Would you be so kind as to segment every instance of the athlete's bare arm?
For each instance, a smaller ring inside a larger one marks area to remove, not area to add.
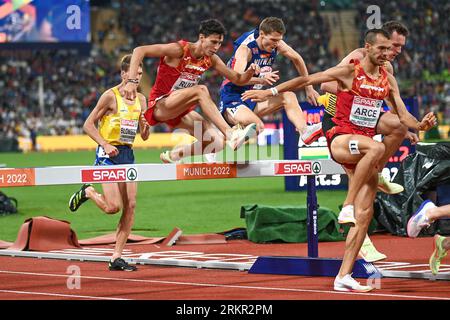
[[[101,118],[105,115],[115,112],[116,105],[115,96],[112,90],[108,90],[104,93],[103,93],[96,105],[86,120],[83,126],[83,130],[99,145],[102,146],[106,153],[110,156],[117,156],[118,152],[117,148],[107,143],[103,137],[100,134],[96,125]]]
[[[278,93],[289,91],[295,91],[301,89],[306,86],[318,84],[329,81],[338,81],[342,90],[350,90],[354,71],[354,64],[349,64],[347,65],[333,67],[325,71],[306,76],[297,77],[281,84],[275,87]],[[264,101],[273,95],[272,89],[262,90],[247,90],[242,96],[242,100],[250,99],[256,102]]]
[[[245,69],[248,63],[251,59],[251,52],[249,48],[245,45],[240,45],[235,54],[235,60],[233,68],[234,71],[241,73],[245,72]],[[244,85],[253,85],[257,84],[266,85],[273,85],[279,78],[278,71],[275,71],[264,74],[264,77],[260,78],[261,77],[252,77],[249,82]]]
[[[362,60],[365,57],[366,53],[366,49],[362,48],[358,48],[353,51],[344,58],[337,66],[341,66],[349,64],[352,59]],[[337,94],[338,86],[337,82],[333,81],[332,82],[328,82],[322,83],[320,89],[324,92],[332,93],[333,94]]]
[[[289,59],[294,65],[299,75],[304,76],[309,75],[305,62],[301,55],[291,47],[282,40],[279,43],[277,48],[279,53]],[[317,102],[316,100],[319,95],[314,89],[313,86],[306,86],[305,91],[307,98],[308,102],[312,104],[317,106]]]
[[[249,68],[245,72],[241,73],[235,71],[227,67],[221,59],[220,57],[215,54],[211,57],[212,65],[222,76],[228,79],[235,84],[239,86],[242,86],[248,83],[255,73],[255,72],[259,71],[257,64],[251,64]]]
[[[389,98],[388,98],[392,106],[398,115],[401,123],[412,129],[423,131],[427,131],[437,124],[435,115],[431,112],[424,116],[424,118],[419,122],[413,115],[408,112],[400,95],[398,86],[397,82],[392,74],[388,74],[389,85],[390,87]]]
[[[136,79],[140,63],[143,61],[144,57],[161,57],[166,56],[168,61],[166,61],[169,65],[173,63],[178,64],[178,60],[183,56],[183,49],[179,43],[171,43],[169,44],[158,44],[136,47],[133,51],[129,69],[129,79]],[[136,98],[138,85],[134,83],[127,82],[123,89],[122,93],[125,98],[129,100],[133,100]]]
[[[141,113],[139,119],[139,126],[140,134],[141,138],[145,141],[147,140],[150,134],[150,126],[144,116],[144,114],[147,108],[146,105],[146,98],[143,94],[139,93],[138,92],[138,97],[140,102],[141,108]]]

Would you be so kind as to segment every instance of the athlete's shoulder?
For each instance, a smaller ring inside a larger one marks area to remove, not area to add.
[[[354,50],[350,53],[341,61],[340,65],[344,65],[352,62],[349,62],[353,60],[358,60],[358,61],[362,60],[365,56],[366,54],[366,50],[363,48],[359,48]]]
[[[115,107],[116,101],[115,94],[113,90],[115,87],[108,89],[102,93],[99,99],[96,107],[99,108],[105,108],[112,109]]]
[[[237,46],[244,44],[246,45],[255,40],[259,36],[259,32],[258,29],[253,29],[253,30],[246,32],[236,39],[234,43]]]
[[[115,95],[114,89],[118,90],[117,87],[114,87],[110,88],[103,92],[103,93],[100,98],[102,99],[102,98],[106,100],[109,100],[114,99]]]

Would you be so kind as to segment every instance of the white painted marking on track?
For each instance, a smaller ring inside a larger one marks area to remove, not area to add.
[[[53,293],[38,292],[26,291],[5,290],[4,290],[0,290],[0,294],[1,292],[6,293],[18,294],[33,295],[39,295],[50,296],[63,297],[76,298],[87,299],[106,300],[129,300],[131,299],[119,298],[99,297],[92,296],[76,295],[59,294]]]
[[[341,295],[347,295],[368,296],[390,298],[418,299],[437,300],[445,300],[450,301],[450,298],[443,297],[427,296],[403,295],[394,294],[368,293],[340,292],[328,290],[299,289],[291,288],[270,287],[252,286],[229,285],[221,284],[199,283],[172,281],[156,280],[133,279],[121,278],[114,278],[90,276],[80,276],[80,278],[86,279],[110,281],[118,281],[142,283],[154,283],[174,285],[180,285],[198,287],[215,287],[222,288],[245,289],[268,291],[282,291],[291,292],[314,293],[334,294]],[[9,274],[36,276],[59,277],[67,277],[67,274],[56,274],[40,273],[24,272],[0,270],[0,273]]]

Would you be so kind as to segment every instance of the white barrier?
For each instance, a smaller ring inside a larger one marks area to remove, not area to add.
[[[146,164],[103,166],[62,166],[35,168],[0,168],[0,187],[55,185],[89,183],[98,183],[160,181],[232,178],[284,176],[313,175],[345,173],[340,165],[331,160],[302,161],[298,160],[261,160],[244,163],[223,163],[207,164],[203,163],[181,164]]]
[[[173,262],[167,261],[163,262],[151,259],[130,259],[131,262],[143,264],[157,264],[203,268],[212,268],[246,270],[253,273],[267,273],[286,274],[286,267],[289,272],[293,272],[291,266],[287,263],[294,263],[295,269],[299,266],[307,268],[305,275],[323,275],[335,274],[341,262],[335,259],[318,258],[317,198],[315,184],[317,176],[331,174],[345,174],[341,166],[332,160],[322,159],[320,160],[265,160],[242,163],[222,163],[208,164],[202,163],[180,164],[147,164],[104,166],[68,166],[33,168],[0,168],[0,187],[39,186],[91,183],[137,182],[154,181],[189,180],[286,176],[308,176],[307,200],[308,212],[308,257],[304,258],[289,257],[290,262],[282,262],[284,270],[279,271],[280,265],[273,266],[269,265],[269,271],[252,271],[256,264],[222,262],[218,263],[191,261],[183,262],[177,261]],[[361,277],[368,277],[375,271],[383,277],[428,279],[435,280],[450,280],[450,272],[434,277],[431,273],[378,270],[371,264],[364,263],[361,259]],[[87,261],[107,261],[105,257],[94,257],[87,255],[60,255],[52,253],[21,252],[6,250],[0,250],[0,256],[13,256],[64,259]],[[259,257],[257,261],[282,260],[286,257]],[[310,266],[320,265],[321,273]],[[268,268],[263,265],[262,269]]]

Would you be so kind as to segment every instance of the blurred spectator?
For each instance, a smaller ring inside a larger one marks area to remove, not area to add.
[[[136,0],[132,1],[118,0],[92,1],[92,5],[103,4],[120,12],[120,19],[91,32],[97,33],[90,56],[80,56],[75,52],[65,50],[53,51],[29,51],[0,53],[0,136],[31,136],[33,129],[37,135],[81,134],[84,121],[99,98],[99,93],[118,82],[117,63],[120,52],[130,52],[135,46],[157,43],[165,43],[182,39],[195,42],[199,21],[209,18],[218,18],[229,30],[219,54],[225,62],[231,55],[234,40],[243,33],[256,27],[264,17],[275,16],[282,17],[288,30],[284,40],[303,56],[310,73],[321,71],[336,64],[338,60],[337,52],[332,52],[328,46],[331,34],[330,25],[320,15],[322,1],[290,0],[226,0],[220,1],[186,0]],[[418,96],[421,112],[436,111],[441,120],[450,122],[449,30],[447,18],[450,14],[450,3],[441,0],[417,1],[404,0],[388,1],[372,0],[353,2],[353,9],[358,11],[357,26],[363,33],[366,29],[367,9],[369,5],[380,5],[382,22],[395,19],[402,21],[407,25],[411,33],[403,53],[397,59],[394,66],[403,96]],[[111,35],[112,25],[121,28],[128,37],[126,45],[108,54],[100,48]],[[222,80],[215,71],[207,71],[202,82],[207,85],[213,98],[217,103],[219,86]],[[298,74],[287,60],[280,57],[274,66],[280,73],[282,82]],[[145,59],[145,70],[153,84],[159,59]],[[39,104],[39,77],[43,78],[44,104],[42,110]],[[334,2],[334,8],[352,9],[349,4],[353,1],[339,0]],[[157,126],[152,129],[159,132],[169,130],[164,126]],[[304,92],[299,92],[299,100],[304,102]],[[281,115],[276,115],[264,120],[273,120]]]

